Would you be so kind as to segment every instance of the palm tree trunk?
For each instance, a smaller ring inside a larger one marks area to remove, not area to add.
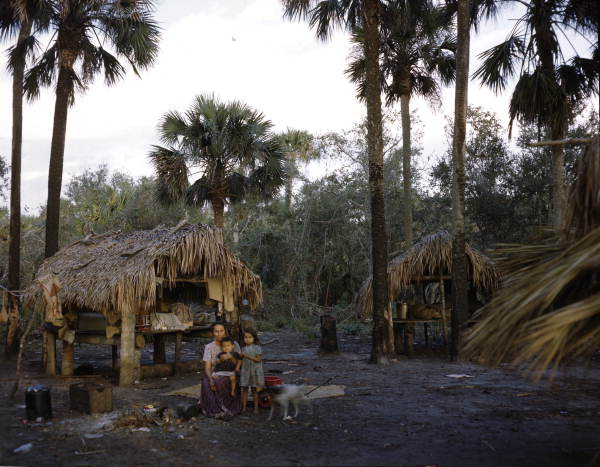
[[[470,8],[469,0],[458,0],[457,29],[457,50],[456,54],[457,66],[455,97],[455,115],[454,126],[452,204],[454,238],[453,245],[452,277],[453,293],[452,332],[452,342],[451,355],[453,359],[457,359],[460,343],[460,333],[467,314],[468,303],[467,292],[467,269],[465,247],[464,189],[465,183],[464,161],[466,132],[466,117],[468,100],[469,57],[470,35],[469,12]]]
[[[566,209],[566,198],[565,175],[565,157],[563,145],[557,145],[551,147],[552,155],[552,196],[553,218],[553,225],[556,230],[562,228],[564,214]],[[551,139],[558,140],[564,139],[566,133],[560,128],[553,128],[551,132]]]
[[[369,166],[369,188],[371,199],[371,230],[373,281],[373,336],[371,358],[372,363],[387,363],[389,358],[393,353],[393,333],[386,318],[386,310],[388,306],[387,241],[385,214],[383,173],[383,152],[380,69],[379,62],[379,0],[365,0],[363,7],[365,38],[364,47],[366,66],[367,139]]]
[[[11,163],[10,212],[10,222],[8,274],[8,289],[17,291],[20,287],[20,265],[21,207],[20,193],[21,189],[21,166],[23,109],[23,80],[26,61],[23,55],[14,66],[13,73],[13,85],[12,132]],[[18,322],[9,322],[6,330],[15,329],[15,334],[10,346],[8,340],[5,349],[7,356],[12,356],[18,352],[20,340]],[[18,36],[17,45],[21,43],[30,35],[32,26],[30,21],[24,19]],[[19,309],[19,299],[13,295],[9,295],[9,309]]]
[[[403,146],[402,150],[403,160],[403,180],[404,202],[403,228],[404,232],[404,238],[407,249],[413,244],[413,230],[412,226],[413,222],[412,209],[412,185],[411,162],[411,139],[410,116],[410,95],[404,94],[400,96],[401,112],[402,130]]]
[[[212,209],[213,211],[214,225],[222,229],[223,229],[224,225],[224,203],[223,199],[219,198],[215,198],[211,200]]]
[[[20,270],[21,202],[20,198],[21,182],[22,125],[23,121],[23,80],[26,62],[24,55],[15,64],[13,72],[13,98],[12,121],[11,179],[10,198],[10,227],[9,250],[8,279],[8,286],[10,290],[18,290],[20,286]],[[21,26],[17,44],[21,43],[30,35],[32,26],[30,21],[24,20]]]
[[[554,58],[551,51],[544,42],[544,38],[551,34],[551,24],[548,20],[551,14],[552,3],[544,0],[535,0],[534,5],[535,12],[538,13],[534,17],[534,26],[536,41],[537,51],[539,55],[540,63],[545,75],[549,77],[555,77],[555,67]],[[563,215],[566,208],[566,202],[564,146],[559,145],[551,147],[552,157],[552,211],[553,225],[555,229],[559,229],[562,224]],[[565,127],[561,122],[552,115],[546,115],[541,117],[550,119],[550,123],[546,124],[550,139],[561,140],[565,138]]]
[[[47,258],[53,255],[58,251],[60,222],[60,197],[62,185],[62,178],[65,142],[67,125],[68,109],[70,103],[72,66],[74,59],[71,59],[69,51],[65,50],[62,54],[57,82],[55,107],[49,169],[48,186],[48,196],[46,218],[46,238],[45,257]]]

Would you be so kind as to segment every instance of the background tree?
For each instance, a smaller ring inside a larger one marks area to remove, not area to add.
[[[298,175],[298,169],[297,164],[299,161],[306,162],[317,159],[319,155],[315,147],[313,136],[308,132],[300,130],[289,129],[279,135],[280,142],[286,154],[286,170],[287,178],[285,188],[285,202],[288,209],[290,208],[293,194],[293,184],[294,180]]]
[[[383,76],[383,88],[388,106],[400,100],[403,144],[402,154],[404,206],[403,213],[405,248],[413,244],[411,150],[410,97],[421,96],[437,104],[440,99],[440,84],[449,85],[455,79],[455,64],[454,53],[456,46],[451,29],[451,23],[439,8],[431,1],[414,0],[397,0],[389,3],[382,18],[380,59]],[[347,71],[352,80],[358,84],[359,98],[364,99],[365,85],[365,64],[363,52],[364,33],[359,30],[351,37],[355,45],[352,60]]]
[[[528,2],[514,2],[525,7],[525,12],[517,21],[508,38],[503,42],[480,54],[483,63],[473,76],[497,92],[504,91],[514,76],[518,79],[511,96],[509,111],[511,128],[515,119],[521,122],[537,124],[545,129],[547,138],[557,140],[564,139],[576,103],[598,94],[599,70],[600,57],[598,49],[598,17],[600,13],[597,2],[566,0],[535,0]],[[553,200],[553,221],[555,228],[559,228],[565,207],[564,146],[552,146]],[[591,58],[584,58],[577,53],[568,61],[559,41],[560,36],[567,37],[566,31],[575,31],[591,43]],[[589,8],[582,15],[582,7]],[[586,34],[592,35],[588,40]]]
[[[379,60],[380,54],[380,33],[381,17],[386,3],[378,0],[282,0],[285,10],[285,16],[291,19],[305,19],[316,32],[318,39],[327,40],[335,28],[339,27],[351,31],[360,26],[364,32],[365,79],[365,98],[367,110],[367,134],[369,161],[369,184],[371,203],[371,242],[373,273],[373,341],[371,361],[385,364],[393,354],[393,330],[389,319],[386,319],[386,311],[392,313],[388,308],[387,263],[387,239],[385,217],[381,93],[382,89],[381,83],[382,77]]]
[[[58,249],[60,218],[60,198],[68,108],[74,103],[76,91],[83,91],[100,72],[104,73],[105,82],[109,85],[116,83],[125,74],[125,68],[118,60],[123,57],[132,67],[135,73],[139,74],[138,70],[149,67],[155,60],[158,50],[159,28],[153,18],[153,2],[149,0],[139,0],[135,2],[102,0],[47,0],[48,14],[52,38],[45,51],[27,72],[24,79],[25,95],[31,99],[38,97],[41,87],[51,85],[56,80],[56,95],[48,181],[48,197],[46,227],[46,257],[52,256]]]
[[[154,145],[150,157],[157,174],[159,185],[159,194],[162,200],[169,203],[183,199],[190,206],[203,206],[209,202],[212,207],[215,225],[223,229],[225,204],[240,202],[252,192],[267,197],[273,196],[286,180],[283,165],[285,155],[278,139],[272,132],[272,124],[261,113],[238,101],[224,103],[209,94],[197,97],[188,111],[183,114],[175,111],[165,114],[160,123],[160,138],[168,147]],[[190,184],[190,177],[200,175],[194,182]]]

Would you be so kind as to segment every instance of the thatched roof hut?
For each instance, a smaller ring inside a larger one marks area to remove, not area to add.
[[[538,378],[550,366],[557,367],[565,362],[592,354],[600,348],[600,138],[596,136],[578,161],[576,182],[571,186],[563,230],[548,238],[543,243],[523,245],[504,245],[494,253],[506,278],[504,286],[492,301],[477,312],[481,321],[467,333],[463,353],[465,357],[477,358],[485,363],[496,364],[506,361],[523,365]]]
[[[63,340],[62,375],[72,375],[74,371],[74,341],[113,345],[113,366],[119,344],[119,380],[121,385],[130,385],[141,376],[141,350],[145,344],[144,332],[155,335],[155,363],[164,363],[164,339],[157,332],[178,332],[188,328],[193,319],[190,309],[173,299],[191,293],[192,302],[214,303],[219,314],[223,314],[231,325],[236,325],[239,320],[239,311],[236,305],[245,298],[253,309],[262,301],[261,281],[243,262],[224,246],[221,230],[210,226],[181,223],[175,227],[160,226],[150,231],[91,235],[61,250],[42,264],[35,279],[26,291],[26,303],[39,309],[45,308],[45,320],[55,326],[58,330],[45,329],[45,360],[47,373],[55,374],[56,336]],[[102,314],[105,322],[91,329],[82,329],[82,321],[98,319]],[[176,306],[187,324],[183,325],[176,313],[161,314],[164,306]],[[174,369],[178,368],[181,345],[181,332],[176,341]],[[49,277],[53,285],[49,295],[44,285]],[[168,318],[166,327],[153,325]],[[146,318],[155,320],[149,330],[146,324]],[[52,305],[58,289],[58,307]],[[102,334],[90,336],[89,331]]]
[[[424,237],[405,252],[390,261],[388,265],[388,283],[390,300],[397,296],[403,288],[428,276],[433,278],[448,274],[452,267],[452,236],[446,231],[441,231],[434,234]],[[492,260],[482,253],[466,244],[466,253],[468,260],[468,268],[469,280],[478,288],[485,290],[495,289],[499,284],[500,276]],[[372,277],[369,277],[363,284],[357,295],[357,309],[359,317],[363,319],[372,317]]]
[[[61,250],[50,258],[46,259],[39,269],[36,278],[52,273],[59,277],[60,285],[60,301],[64,309],[74,308],[100,312],[104,314],[113,313],[119,314],[124,310],[129,310],[137,313],[155,308],[156,303],[157,280],[163,286],[174,287],[177,278],[196,276],[205,279],[219,276],[229,285],[235,298],[246,298],[254,308],[262,301],[262,290],[260,278],[251,271],[243,262],[224,246],[221,230],[210,226],[194,224],[183,224],[176,227],[160,226],[152,230],[91,235]],[[44,304],[44,299],[40,287],[32,284],[26,291],[28,304]]]

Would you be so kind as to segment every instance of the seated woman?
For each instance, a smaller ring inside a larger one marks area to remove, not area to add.
[[[226,330],[224,325],[220,323],[213,323],[212,330],[214,340],[205,346],[203,359],[205,363],[205,373],[202,379],[202,386],[199,406],[201,411],[205,416],[219,418],[228,418],[237,415],[241,412],[241,399],[239,394],[232,385],[230,376],[214,371],[219,358],[218,357],[223,351],[221,342],[226,336]],[[234,342],[234,352],[240,353],[240,348],[238,344]]]

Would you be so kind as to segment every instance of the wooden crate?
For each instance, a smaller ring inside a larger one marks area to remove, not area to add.
[[[112,386],[109,384],[102,384],[89,382],[87,383],[79,383],[71,384],[69,389],[70,401],[70,409],[89,414],[108,412],[112,412]]]

